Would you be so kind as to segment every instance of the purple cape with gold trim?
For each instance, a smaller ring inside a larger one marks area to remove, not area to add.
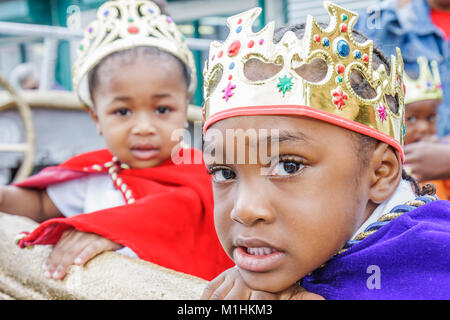
[[[303,279],[302,286],[307,290],[321,295],[326,299],[450,299],[450,201],[434,201],[402,215],[381,228],[376,232],[339,255],[331,259],[324,267],[317,270]]]

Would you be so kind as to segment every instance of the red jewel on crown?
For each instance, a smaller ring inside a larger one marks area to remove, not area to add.
[[[241,44],[239,40],[234,40],[236,41],[233,41],[228,50],[228,55],[231,57],[236,56],[239,52],[241,48]]]
[[[340,86],[339,86],[331,92],[334,98],[332,99],[333,103],[337,106],[338,110],[342,110],[341,109],[345,104],[345,100],[349,99],[347,98],[349,97],[345,94]]]
[[[139,32],[139,28],[135,26],[129,26],[128,28],[128,32],[132,34],[135,34]]]

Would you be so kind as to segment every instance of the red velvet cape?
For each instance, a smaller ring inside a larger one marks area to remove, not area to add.
[[[161,266],[209,280],[234,265],[225,253],[216,235],[213,219],[213,200],[211,178],[206,172],[201,152],[195,149],[186,149],[183,154],[192,160],[200,158],[202,164],[175,164],[170,160],[157,167],[142,169],[128,169],[119,171],[119,176],[132,192],[136,201],[134,203],[67,218],[56,218],[45,221],[21,241],[21,245],[52,245],[58,242],[63,231],[71,227],[84,232],[95,233],[130,248],[142,259]],[[100,172],[91,167],[96,164],[101,165],[112,160],[112,154],[107,150],[98,150],[77,156],[56,167],[49,167],[15,186],[43,189],[52,184],[79,178],[91,172]]]

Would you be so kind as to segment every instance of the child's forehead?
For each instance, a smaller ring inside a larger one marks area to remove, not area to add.
[[[232,135],[236,137],[244,136],[251,137],[257,137],[258,141],[271,140],[275,139],[280,142],[286,142],[316,144],[324,140],[337,139],[340,137],[347,138],[352,137],[347,129],[315,119],[303,116],[285,115],[254,115],[250,116],[240,116],[228,118],[218,121],[212,125],[206,132],[205,140],[219,134],[224,142],[227,135]],[[216,139],[211,140],[216,142]]]
[[[414,114],[432,112],[437,112],[438,107],[441,102],[441,100],[435,99],[428,99],[430,100],[425,100],[417,101],[409,103],[405,106],[405,110],[407,114]]]

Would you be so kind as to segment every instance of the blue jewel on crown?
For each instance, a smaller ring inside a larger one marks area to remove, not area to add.
[[[336,49],[339,55],[345,58],[346,57],[350,54],[350,47],[347,41],[343,39],[339,39],[336,45]]]

